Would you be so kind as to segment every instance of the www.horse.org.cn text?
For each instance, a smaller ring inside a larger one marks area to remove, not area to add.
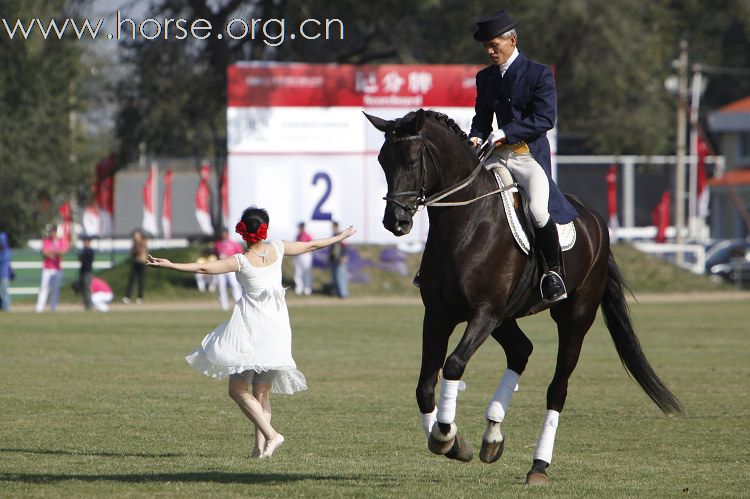
[[[201,18],[194,19],[174,18],[150,18],[138,20],[125,16],[118,10],[115,14],[113,23],[102,18],[96,19],[44,19],[40,18],[24,19],[1,19],[0,36],[10,39],[28,39],[38,33],[44,39],[61,39],[67,36],[85,40],[184,40],[189,38],[204,40],[213,37],[219,39],[226,38],[234,40],[251,39],[275,47],[292,40],[343,40],[345,35],[344,23],[339,19],[317,18],[307,18],[297,24],[289,23],[284,18],[254,19],[233,18],[218,31],[209,20]],[[113,30],[108,30],[106,26],[111,26]]]

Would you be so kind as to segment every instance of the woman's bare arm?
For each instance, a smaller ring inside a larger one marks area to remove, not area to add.
[[[352,225],[339,234],[328,238],[313,240],[308,242],[288,241],[282,241],[284,245],[284,255],[294,256],[313,251],[326,247],[345,239],[357,232]]]
[[[146,264],[150,266],[168,268],[184,272],[215,275],[239,271],[239,266],[237,260],[233,255],[222,260],[200,263],[173,263],[167,259],[157,258],[149,255]]]

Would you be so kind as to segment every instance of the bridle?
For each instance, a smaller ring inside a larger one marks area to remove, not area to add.
[[[432,153],[427,147],[423,136],[419,134],[401,137],[396,137],[392,131],[391,133],[386,135],[386,142],[396,143],[417,140],[421,141],[420,156],[422,176],[422,180],[421,187],[416,191],[404,191],[393,193],[388,192],[383,199],[396,205],[407,211],[413,216],[421,205],[424,205],[426,201],[427,175],[427,163],[426,159],[429,154],[437,170],[437,163]],[[410,206],[398,200],[398,197],[406,197],[415,197],[415,203]]]
[[[518,186],[516,182],[502,187],[467,201],[445,202],[439,202],[444,198],[464,188],[473,182],[490,156],[494,146],[490,145],[488,150],[484,151],[478,164],[469,176],[450,187],[426,198],[427,178],[427,165],[426,158],[429,156],[435,166],[435,170],[439,173],[438,164],[434,156],[427,146],[423,136],[419,134],[400,137],[396,137],[394,132],[386,134],[386,142],[400,142],[416,140],[421,141],[421,150],[420,155],[422,175],[421,187],[416,191],[404,191],[393,193],[388,192],[383,199],[396,205],[409,212],[412,217],[421,206],[432,207],[465,206],[485,197],[505,191]],[[403,196],[414,197],[416,202],[410,206],[396,199]]]

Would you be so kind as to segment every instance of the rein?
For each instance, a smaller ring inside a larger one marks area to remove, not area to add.
[[[427,147],[424,138],[421,134],[402,137],[389,137],[386,141],[397,142],[416,140],[421,140],[422,184],[418,191],[405,191],[394,193],[389,193],[382,199],[395,204],[413,215],[421,206],[430,207],[440,207],[463,206],[473,203],[486,197],[506,191],[517,186],[516,182],[466,201],[439,202],[443,199],[465,188],[474,181],[490,156],[493,146],[487,152],[469,176],[450,187],[430,196],[426,197],[427,172],[426,159],[429,155],[437,170],[437,163],[434,157]],[[415,203],[411,206],[404,204],[397,199],[398,196],[416,196]]]

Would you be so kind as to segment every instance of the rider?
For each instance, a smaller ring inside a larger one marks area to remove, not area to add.
[[[547,268],[540,284],[543,301],[551,303],[566,298],[567,294],[562,276],[561,254],[555,222],[565,224],[576,218],[578,213],[557,188],[550,175],[550,147],[545,133],[554,127],[556,116],[556,95],[553,74],[548,67],[528,59],[518,51],[516,25],[505,9],[479,18],[476,22],[477,29],[473,38],[482,43],[493,64],[479,71],[476,77],[477,97],[470,138],[475,147],[480,145],[483,139],[496,146],[485,166],[488,170],[504,166],[511,172],[515,179],[527,191],[538,246]],[[493,113],[497,117],[498,129],[492,130]]]

